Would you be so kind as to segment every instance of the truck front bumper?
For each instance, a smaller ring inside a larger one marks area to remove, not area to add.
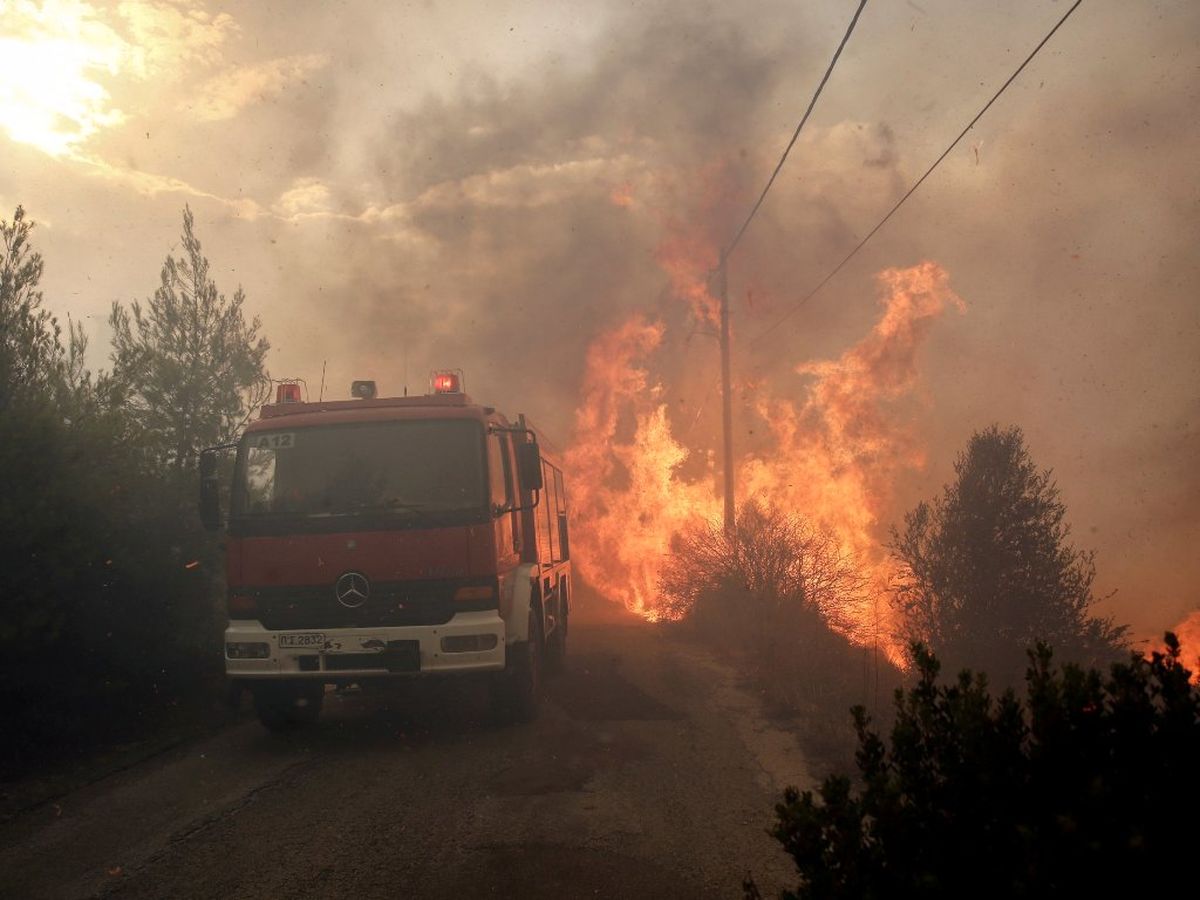
[[[269,631],[257,621],[239,620],[230,622],[225,633],[226,674],[238,679],[309,679],[336,682],[403,675],[472,673],[503,670],[505,663],[506,625],[496,610],[457,613],[447,624],[430,626],[340,628]]]

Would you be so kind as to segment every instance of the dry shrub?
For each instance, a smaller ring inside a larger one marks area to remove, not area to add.
[[[689,623],[702,640],[737,653],[759,678],[771,702],[801,716],[818,711],[849,736],[847,709],[856,702],[875,707],[876,696],[887,697],[900,675],[875,651],[851,644],[850,635],[869,645],[869,635],[859,633],[860,611],[866,608],[866,579],[852,558],[842,551],[833,537],[800,515],[750,502],[739,511],[735,530],[728,535],[720,522],[708,522],[679,537],[659,585],[670,614]]]

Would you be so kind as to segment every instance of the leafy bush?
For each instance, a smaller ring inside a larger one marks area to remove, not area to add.
[[[1070,664],[1055,669],[1045,644],[1032,653],[1024,704],[1010,690],[992,699],[984,676],[964,672],[954,684],[938,685],[939,662],[922,647],[913,648],[920,680],[910,691],[898,691],[890,745],[873,732],[862,708],[853,711],[858,740],[859,790],[844,775],[827,778],[817,793],[786,790],[773,833],[795,861],[801,882],[790,898],[1100,897],[1194,889],[1188,863],[1194,844],[1194,816],[1200,800],[1200,692],[1179,660],[1179,642],[1167,635],[1168,652],[1113,665],[1108,676]]]

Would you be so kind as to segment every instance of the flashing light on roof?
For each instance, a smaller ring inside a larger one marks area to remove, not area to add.
[[[358,399],[370,400],[376,398],[377,394],[377,389],[376,382],[372,380],[357,380],[352,382],[351,392],[351,396]]]
[[[277,386],[276,400],[276,404],[297,403],[301,402],[301,396],[300,385],[297,383],[282,383]]]
[[[433,372],[431,378],[432,394],[457,394],[462,393],[462,370],[441,370]]]

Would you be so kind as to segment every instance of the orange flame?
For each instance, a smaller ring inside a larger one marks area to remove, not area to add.
[[[613,205],[624,208],[631,208],[635,203],[634,189],[632,183],[627,181],[619,184],[610,192],[610,200]]]
[[[1180,644],[1180,660],[1192,673],[1191,681],[1196,684],[1200,684],[1200,609],[1192,612],[1171,630],[1176,636]]]
[[[691,304],[693,313],[699,321],[716,325],[719,321],[719,301],[711,294],[709,279],[711,272],[718,264],[718,253],[710,241],[686,232],[676,230],[661,242],[656,255],[657,262],[669,276],[674,294]]]
[[[703,186],[700,195],[688,197],[688,210],[677,215],[663,216],[659,220],[664,232],[655,253],[656,261],[668,276],[672,290],[676,297],[688,302],[696,319],[702,323],[716,325],[719,321],[719,302],[711,290],[711,277],[720,260],[720,241],[728,237],[720,227],[732,218],[733,207],[740,199],[732,167],[726,161],[700,167],[687,182],[690,194],[696,183]]]
[[[664,326],[636,315],[621,326],[600,336],[588,351],[581,406],[577,413],[574,441],[565,458],[573,479],[572,504],[576,512],[574,538],[577,562],[582,578],[610,598],[653,621],[660,617],[656,601],[659,573],[672,536],[689,524],[714,514],[719,507],[708,485],[680,483],[674,473],[689,453],[672,436],[659,386],[650,384],[649,375],[637,362],[660,346]],[[633,418],[632,436],[621,436],[622,419]]]
[[[949,306],[963,309],[962,301],[950,290],[946,273],[933,262],[906,269],[888,269],[879,275],[885,309],[870,334],[836,359],[797,365],[796,372],[806,378],[800,402],[793,402],[757,384],[751,415],[763,420],[771,437],[770,451],[746,456],[738,463],[739,503],[752,499],[801,513],[830,533],[870,576],[872,590],[857,608],[838,610],[839,627],[852,639],[865,644],[877,639],[894,660],[903,656],[890,637],[887,602],[881,602],[893,566],[880,544],[878,528],[889,507],[897,474],[924,464],[920,444],[888,404],[911,393],[919,380],[915,354],[931,323]],[[590,349],[573,442],[566,459],[574,482],[575,540],[581,577],[601,592],[652,621],[665,616],[658,602],[658,580],[673,538],[691,524],[720,517],[721,505],[710,462],[699,480],[683,478],[679,469],[693,454],[672,432],[661,384],[651,376],[646,363],[660,347],[665,327],[636,316],[598,338]],[[681,261],[671,272],[676,288],[701,316],[707,314],[708,289]],[[659,259],[686,260],[689,254],[673,244]]]

